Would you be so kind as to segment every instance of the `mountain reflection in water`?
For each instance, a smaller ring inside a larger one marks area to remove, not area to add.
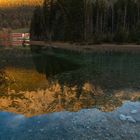
[[[4,82],[0,86],[1,93],[0,100],[0,110],[20,114],[22,114],[27,117],[30,117],[42,114],[46,114],[51,112],[72,111],[77,111],[82,109],[91,108],[95,107],[102,111],[109,112],[114,110],[118,107],[122,105],[123,101],[127,100],[136,101],[140,100],[140,92],[139,88],[140,82],[140,56],[137,54],[121,54],[117,53],[113,54],[82,54],[69,52],[55,49],[56,50],[49,50],[46,52],[33,53],[31,60],[29,56],[29,61],[32,61],[32,63],[27,63],[36,65],[32,68],[26,68],[18,66],[13,66],[7,65],[3,68]],[[22,63],[23,55],[22,57],[18,57],[18,62],[20,58]],[[15,62],[17,60],[13,58]]]

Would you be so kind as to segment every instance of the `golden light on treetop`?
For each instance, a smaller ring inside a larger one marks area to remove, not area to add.
[[[33,5],[33,6],[42,4],[43,0],[0,0],[0,7],[15,7],[25,5]]]

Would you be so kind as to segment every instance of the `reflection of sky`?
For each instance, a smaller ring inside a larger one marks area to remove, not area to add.
[[[137,125],[129,122],[124,122],[119,126],[127,130],[126,126],[132,126],[130,127],[128,131],[131,131],[131,127],[134,129],[133,126],[134,124],[137,129],[132,131],[136,133],[140,130],[140,103],[138,102],[125,102],[124,105],[113,112],[107,113],[102,112],[96,109],[88,109],[82,110],[78,112],[67,112],[53,113],[51,114],[38,116],[30,118],[25,118],[25,117],[21,115],[17,115],[9,113],[3,112],[0,113],[0,140],[22,140],[29,139],[27,140],[33,139],[38,140],[47,139],[77,139],[81,137],[82,135],[85,139],[89,136],[93,135],[96,128],[99,132],[98,128],[102,128],[103,130],[110,131],[105,129],[107,126],[109,130],[113,127],[118,127],[118,123],[119,125],[121,121],[119,118],[119,115],[122,114],[126,115],[130,115],[137,121]],[[132,114],[131,111],[133,110],[137,110],[137,114]],[[104,135],[104,133],[101,134]],[[140,136],[140,134],[137,135]]]

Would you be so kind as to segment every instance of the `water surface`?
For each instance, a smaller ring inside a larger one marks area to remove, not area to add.
[[[45,139],[47,135],[49,139],[63,139],[68,139],[70,132],[74,134],[69,138],[71,139],[77,135],[77,140],[85,130],[90,129],[85,135],[85,139],[88,139],[88,132],[93,140],[93,135],[91,135],[93,128],[89,125],[91,120],[94,127],[99,121],[106,119],[109,114],[109,118],[114,120],[114,127],[117,127],[117,123],[121,123],[118,116],[122,113],[131,115],[130,111],[137,109],[136,119],[139,125],[139,113],[140,89],[140,56],[138,53],[134,54],[130,53],[84,53],[72,52],[64,50],[50,48],[46,50],[40,50],[36,52],[27,50],[23,54],[19,51],[18,55],[5,51],[0,57],[1,76],[0,89],[0,111],[1,109],[0,117],[1,123],[0,127],[1,133],[1,139],[10,139],[9,137],[14,136],[11,139],[16,139],[20,135],[24,136],[19,139],[26,139],[27,136],[30,139],[35,139],[33,133],[37,134],[38,138]],[[137,130],[131,128],[137,133],[140,128],[138,124]],[[104,125],[106,125],[111,122],[107,120]],[[103,128],[103,123],[98,125]],[[26,136],[22,134],[22,132],[26,134]],[[73,118],[76,118],[73,123]],[[77,129],[75,133],[73,131]],[[52,135],[54,132],[54,138]]]

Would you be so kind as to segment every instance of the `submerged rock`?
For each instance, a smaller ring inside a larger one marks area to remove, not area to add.
[[[29,129],[28,132],[31,133],[32,131],[32,129]]]
[[[126,121],[126,119],[127,119],[125,115],[121,114],[120,114],[119,118],[121,119],[119,120]]]
[[[127,120],[130,122],[136,123],[136,122],[132,116],[127,116]]]
[[[133,114],[135,114],[139,111],[135,110],[132,110],[131,113]]]
[[[121,118],[119,119],[123,121],[127,121],[131,122],[136,123],[136,121],[132,116],[128,116],[126,115],[120,114],[119,118]]]

